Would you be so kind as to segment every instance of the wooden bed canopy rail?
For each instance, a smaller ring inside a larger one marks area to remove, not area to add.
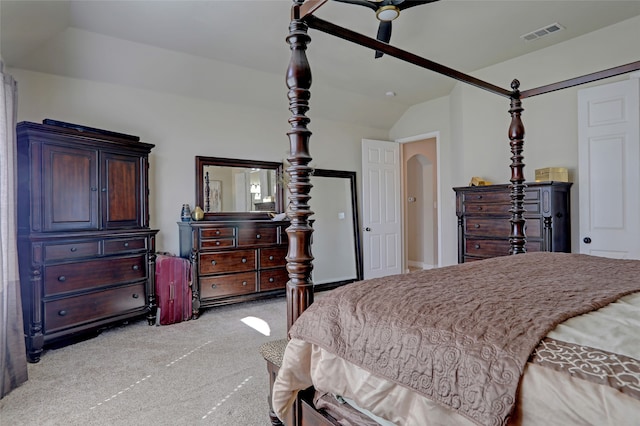
[[[287,229],[289,244],[287,269],[290,277],[287,287],[287,330],[313,301],[311,236],[313,231],[309,223],[309,217],[313,214],[309,206],[312,169],[309,165],[311,158],[309,147],[311,133],[307,127],[310,121],[306,114],[309,110],[311,71],[306,52],[311,39],[307,32],[309,28],[315,29],[399,59],[510,99],[509,111],[511,122],[508,129],[511,151],[511,215],[510,254],[524,253],[526,241],[524,211],[524,193],[525,187],[523,152],[525,131],[521,116],[523,110],[522,99],[640,70],[639,61],[528,90],[520,91],[518,80],[513,80],[509,91],[469,75],[358,33],[330,23],[312,15],[329,0],[292,0],[291,19],[287,41],[290,45],[291,57],[286,76],[289,104],[291,129],[287,132],[290,143],[290,153],[288,160],[291,164],[287,171],[290,176],[288,187],[290,193],[289,216],[292,225]]]

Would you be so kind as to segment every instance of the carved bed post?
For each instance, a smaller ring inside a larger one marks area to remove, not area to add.
[[[511,100],[509,112],[511,116],[511,121],[508,132],[509,136],[512,155],[511,158],[511,183],[510,188],[511,206],[510,210],[511,214],[511,233],[509,237],[510,247],[510,254],[520,254],[526,252],[525,248],[526,238],[525,229],[524,206],[525,188],[526,188],[524,175],[523,150],[525,130],[524,125],[521,119],[521,114],[523,110],[519,90],[520,82],[514,78],[511,84],[513,91],[510,97]]]
[[[290,178],[288,185],[290,203],[286,213],[292,222],[286,231],[288,237],[289,245],[287,257],[287,270],[289,274],[289,280],[287,284],[287,331],[299,316],[313,301],[313,283],[311,279],[312,264],[311,243],[312,229],[307,218],[313,214],[309,206],[311,184],[310,179],[312,168],[308,166],[311,160],[309,152],[309,141],[311,134],[307,127],[310,120],[306,115],[309,108],[311,72],[306,53],[307,45],[311,40],[308,34],[308,25],[299,17],[299,8],[305,0],[295,0],[292,9],[292,18],[287,39],[291,50],[291,56],[286,79],[288,89],[289,109],[293,115],[288,119],[292,129],[287,133],[290,141],[290,155],[288,159],[290,165],[287,169]]]

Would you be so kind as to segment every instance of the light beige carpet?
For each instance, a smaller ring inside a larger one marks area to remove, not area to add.
[[[184,425],[263,426],[269,424],[267,399],[268,393],[268,379],[265,363],[259,353],[260,344],[286,337],[286,304],[284,296],[279,298],[207,309],[199,319],[168,326],[148,326],[145,320],[136,321],[104,331],[96,337],[61,348],[46,351],[38,364],[29,364],[29,380],[0,401],[0,425]]]

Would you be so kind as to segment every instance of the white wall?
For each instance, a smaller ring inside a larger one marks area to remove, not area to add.
[[[508,113],[509,100],[459,82],[449,96],[412,107],[396,124],[390,132],[391,139],[400,139],[440,130],[441,189],[443,210],[443,264],[451,264],[457,262],[455,199],[452,187],[467,185],[471,176],[481,176],[495,183],[508,183],[510,176],[510,153],[507,132],[510,120]],[[521,91],[636,61],[640,58],[640,16],[539,51],[475,72],[474,76],[507,89],[515,77],[521,82]],[[574,183],[571,191],[572,201],[572,247],[575,252],[579,246],[578,176],[577,111],[577,87],[523,100],[523,119],[526,129],[524,155],[526,179],[533,180],[534,169],[553,166],[563,166],[570,168],[570,178]],[[610,79],[589,85],[608,83]]]
[[[157,240],[157,250],[177,253],[179,248],[177,223],[182,203],[189,203],[193,208],[195,197],[195,156],[199,155],[272,161],[283,161],[290,147],[286,133],[290,128],[287,121],[290,115],[289,110],[272,110],[219,103],[119,85],[67,78],[11,68],[10,72],[18,82],[19,105],[18,116],[19,121],[41,122],[45,117],[140,136],[142,141],[155,144],[150,157],[150,204],[151,226],[160,230]],[[312,136],[311,143],[312,164],[316,167],[361,172],[361,137],[387,138],[386,132],[339,122],[314,119],[310,112]],[[283,96],[287,95],[283,82]]]

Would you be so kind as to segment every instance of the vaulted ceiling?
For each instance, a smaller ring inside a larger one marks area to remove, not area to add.
[[[284,75],[289,59],[289,49],[285,39],[288,33],[290,0],[203,0],[69,1],[1,0],[1,54],[6,64],[11,67],[90,80],[102,81],[228,102],[286,109]],[[485,1],[442,0],[407,9],[393,23],[391,44],[463,72],[468,73],[584,34],[640,14],[640,1],[551,1],[535,0]],[[372,51],[312,30],[308,52],[313,72],[312,96],[321,100],[312,105],[311,115],[354,122],[381,128],[389,128],[409,106],[448,94],[454,85],[452,80],[386,56],[375,60]],[[378,22],[373,11],[363,7],[330,1],[317,12],[318,17],[375,38]],[[526,41],[520,36],[556,23],[565,28],[533,41]]]

